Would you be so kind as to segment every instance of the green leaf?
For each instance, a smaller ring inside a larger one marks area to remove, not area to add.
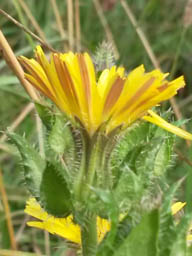
[[[150,213],[144,216],[139,224],[133,229],[132,230],[130,234],[124,241],[121,246],[117,249],[113,255],[116,256],[147,256],[156,256],[157,254],[156,242],[158,233],[158,212],[159,211],[155,210]]]
[[[1,76],[0,85],[0,89],[1,87],[2,86],[7,85],[5,86],[12,84],[19,84],[19,81],[16,76],[11,76],[3,75],[5,76]]]
[[[52,150],[56,153],[60,155],[71,151],[73,148],[73,138],[68,124],[66,119],[62,116],[56,116],[55,122],[50,132],[49,139],[49,144]]]
[[[29,97],[23,88],[21,87],[20,82],[17,78],[18,77],[12,76],[8,76],[4,75],[6,76],[1,76],[0,83],[0,90],[11,93],[12,94],[14,94],[21,97],[25,98],[29,100]]]
[[[52,165],[53,164],[48,164],[43,174],[41,185],[40,197],[43,205],[43,207],[46,211],[54,216],[59,217],[64,217],[68,216],[71,212],[72,208],[71,195],[66,182],[64,178],[61,170],[57,167]]]
[[[21,136],[15,133],[10,133],[8,132],[7,134],[11,140],[17,147],[21,155],[22,159],[22,163],[24,167],[24,177],[26,184],[27,187],[34,197],[39,197],[40,187],[42,176],[42,174],[45,168],[46,164],[45,160],[41,158],[41,157],[37,151],[28,143],[26,139],[25,139]]]
[[[154,171],[155,175],[160,176],[164,174],[170,163],[172,158],[173,152],[174,135],[170,134],[163,142],[160,147],[159,151],[156,156],[154,164]]]
[[[110,231],[99,245],[97,255],[100,256],[109,256],[113,255],[114,251],[118,249],[130,233],[132,229],[132,218],[128,215],[123,218],[123,220],[119,223],[114,223],[114,227],[110,227],[114,229],[112,236],[111,235],[111,229]]]
[[[186,256],[187,250],[187,245],[186,236],[188,232],[191,221],[192,213],[191,214],[187,214],[183,216],[183,217],[180,221],[176,228],[176,232],[177,236],[175,242],[174,242],[172,247],[170,256]]]
[[[121,137],[119,142],[115,148],[114,152],[112,156],[112,165],[116,166],[120,166],[124,164],[122,163],[127,163],[127,159],[129,162],[129,157],[127,157],[130,151],[132,153],[135,148],[139,148],[147,143],[146,142],[147,139],[150,135],[150,124],[145,122],[140,122],[139,124],[137,123],[131,126],[131,128],[127,129],[127,130],[123,137]]]
[[[186,256],[191,256],[192,254],[192,246],[188,247],[187,248],[187,252]]]
[[[122,174],[116,187],[114,190],[114,196],[116,200],[116,201],[121,209],[121,211],[129,211],[132,206],[132,203],[136,201],[139,196],[141,196],[141,186],[139,178],[132,170],[130,170],[128,166],[125,166],[122,170]]]
[[[48,130],[50,130],[54,122],[54,117],[51,112],[49,107],[38,103],[36,101],[35,105],[37,112],[43,123]]]
[[[174,197],[177,190],[180,185],[180,181],[179,183],[174,184],[169,190],[165,192],[164,201],[163,199],[163,204],[160,211],[160,225],[159,229],[158,248],[158,256],[162,256],[166,255],[169,256],[171,252],[172,245],[173,245],[176,239],[176,231],[174,222],[173,217],[171,211],[171,207],[173,200]]]
[[[112,255],[113,249],[113,247],[112,246],[116,238],[117,228],[118,230],[119,216],[119,210],[116,202],[112,192],[108,190],[98,189],[94,189],[94,191],[100,200],[103,201],[104,205],[104,211],[102,212],[107,212],[107,216],[109,220],[110,218],[111,225],[110,232],[108,232],[106,236],[100,244],[99,244],[97,252],[97,255],[100,256]]]

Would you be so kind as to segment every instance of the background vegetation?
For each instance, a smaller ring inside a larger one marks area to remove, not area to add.
[[[0,0],[0,8],[13,17],[60,52],[69,49],[87,51],[92,54],[103,40],[109,41],[113,48],[118,64],[125,66],[128,71],[143,63],[148,71],[159,66],[165,72],[171,72],[171,78],[184,74],[187,85],[185,89],[180,91],[175,100],[171,104],[181,118],[180,124],[184,124],[188,131],[192,132],[192,123],[191,119],[192,113],[192,36],[192,1],[188,0],[124,0],[81,0],[77,1],[45,0]],[[9,250],[14,249],[15,243],[10,240],[10,234],[8,230],[3,203],[3,196],[6,192],[11,214],[18,251],[34,252],[38,255],[64,255],[65,245],[64,240],[26,226],[28,218],[24,213],[25,201],[29,196],[22,181],[20,172],[21,166],[19,160],[19,155],[16,149],[7,139],[3,132],[9,127],[27,138],[33,144],[38,148],[38,121],[32,108],[29,104],[29,98],[2,57],[0,63],[0,132],[0,163],[3,180],[0,173],[0,248],[7,250],[0,251],[0,255],[12,255]],[[190,190],[192,183],[192,145],[178,138],[175,147],[175,156],[167,175],[168,183],[171,184],[188,175],[187,184],[184,182],[178,194],[178,199],[183,201],[192,194]],[[34,46],[40,43],[33,37],[27,34],[7,17],[0,12],[0,26],[9,43],[17,56],[22,55],[33,56]],[[165,103],[161,108],[169,109],[170,103]],[[74,5],[71,13],[70,6],[73,1]],[[18,253],[18,255],[29,255],[26,253]],[[74,7],[79,1],[79,7]],[[78,18],[78,11],[81,16]],[[34,25],[35,20],[38,26]],[[188,122],[183,121],[188,118]],[[145,44],[147,39],[149,43]]]

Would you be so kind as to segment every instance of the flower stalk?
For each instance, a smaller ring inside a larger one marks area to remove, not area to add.
[[[97,245],[97,232],[96,219],[96,215],[91,213],[86,213],[84,217],[85,217],[85,222],[81,227],[81,234],[82,246],[82,250],[83,256],[94,256],[96,255]]]

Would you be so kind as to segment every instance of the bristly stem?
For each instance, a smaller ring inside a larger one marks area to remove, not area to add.
[[[90,144],[90,148],[88,153],[87,151],[87,160],[86,179],[86,184],[83,189],[82,193],[83,197],[84,202],[85,201],[88,199],[90,192],[91,187],[95,185],[94,182],[94,181],[96,170],[98,167],[99,156],[101,148],[101,143],[100,145],[101,139],[101,137],[99,133],[97,134],[96,134],[94,138],[91,139]]]
[[[85,221],[83,225],[81,227],[81,232],[82,248],[83,256],[94,256],[96,255],[97,245],[97,228],[96,219],[96,215],[91,213],[86,213],[84,217]]]

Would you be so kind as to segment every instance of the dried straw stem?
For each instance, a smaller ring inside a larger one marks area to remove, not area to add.
[[[58,29],[60,34],[62,38],[66,38],[66,34],[64,28],[63,29],[63,24],[61,16],[57,5],[56,0],[51,0],[51,5],[52,3],[53,10],[56,20]],[[65,40],[64,43],[64,50],[67,51],[67,46]]]
[[[192,0],[188,0],[186,4],[183,18],[183,24],[185,28],[187,28],[192,25]]]
[[[30,30],[24,26],[19,22],[7,13],[4,10],[0,9],[0,14],[2,14],[3,15],[17,26],[27,33],[32,37],[38,41],[46,48],[53,52],[58,52],[53,48],[52,48],[49,44],[44,41],[39,37],[36,35]]]
[[[30,84],[24,77],[24,72],[22,68],[14,54],[6,39],[3,34],[1,30],[0,31],[0,49],[2,52],[6,62],[15,74],[21,83],[24,87],[27,92],[33,100],[38,101],[38,97],[33,88]]]
[[[180,150],[176,149],[175,150],[175,151],[181,160],[184,160],[188,165],[192,167],[192,161],[185,156],[184,156]]]
[[[44,144],[43,131],[43,125],[41,120],[38,114],[34,117],[36,117],[36,126],[38,138],[39,148],[40,155],[44,158],[45,156]]]
[[[139,26],[128,4],[125,0],[120,0],[123,7],[130,21],[138,35],[151,61],[155,68],[160,69],[159,63],[158,62],[154,54],[152,49],[146,36],[142,30]]]
[[[112,45],[114,49],[115,59],[117,60],[119,57],[119,52],[117,48],[116,44],[114,40],[113,35],[111,31],[107,21],[104,15],[102,7],[99,1],[97,0],[93,0],[94,5],[97,13],[104,29],[106,34],[107,39]]]
[[[34,104],[32,103],[30,103],[26,106],[25,107],[17,117],[10,126],[9,129],[10,132],[14,131],[22,122],[29,113],[34,109]],[[7,136],[8,135],[4,134],[0,137],[0,143],[4,143],[7,138]]]
[[[38,24],[31,12],[26,3],[27,2],[25,2],[22,0],[18,0],[19,2],[19,3],[24,11],[26,15],[29,19],[31,23],[40,37],[45,41],[46,41],[46,38],[44,33],[41,28]]]
[[[73,19],[74,21],[73,16],[73,0],[67,0],[67,10],[68,24],[68,28],[69,44],[69,49],[72,50],[73,50],[74,44],[74,24]]]
[[[48,230],[47,232],[45,229],[44,234],[45,246],[45,250],[46,256],[50,256],[51,255],[50,248],[50,242]]]
[[[43,256],[42,254],[30,253],[21,251],[17,251],[2,249],[0,249],[0,256],[35,256],[39,255]]]
[[[10,210],[7,196],[3,181],[3,178],[1,168],[0,170],[0,191],[4,208],[5,213],[5,217],[6,217],[8,229],[11,245],[12,250],[17,250],[17,246],[16,241],[14,234],[14,231],[11,218]]]
[[[148,55],[154,67],[161,70],[161,68],[149,42],[146,36],[142,30],[139,26],[137,21],[128,4],[125,0],[120,0],[121,3],[130,21],[137,33]],[[170,101],[172,107],[177,119],[181,119],[182,118],[182,114],[174,98],[171,98]],[[186,129],[185,125],[182,125],[182,129]],[[190,143],[189,140],[188,142],[187,140],[186,142],[189,147]]]
[[[79,4],[79,0],[75,0],[75,25],[76,31],[75,29],[76,35],[76,39],[77,51],[80,51],[81,49],[81,33],[80,18],[80,11]]]
[[[29,215],[26,215],[22,222],[21,226],[20,227],[15,236],[17,242],[18,241],[19,241],[21,237],[26,226],[26,223],[29,221],[30,217]]]

